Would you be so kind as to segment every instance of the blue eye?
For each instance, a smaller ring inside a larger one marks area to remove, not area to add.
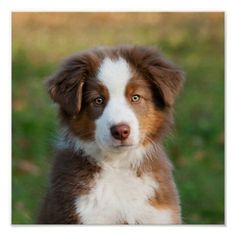
[[[134,95],[131,97],[131,101],[134,102],[138,102],[140,99],[141,98],[140,95]]]

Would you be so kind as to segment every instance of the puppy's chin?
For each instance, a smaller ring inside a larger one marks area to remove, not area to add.
[[[130,142],[125,143],[117,142],[111,142],[110,144],[99,141],[101,140],[96,140],[96,142],[98,146],[103,153],[112,153],[121,154],[131,150],[135,149],[139,147],[139,145],[138,143]]]

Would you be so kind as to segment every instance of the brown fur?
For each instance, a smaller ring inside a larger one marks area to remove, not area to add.
[[[156,150],[155,156],[151,156],[147,159],[144,160],[144,161],[138,170],[138,175],[141,176],[146,173],[150,174],[155,178],[159,185],[158,190],[153,198],[149,199],[151,205],[158,209],[170,209],[172,212],[173,224],[177,224],[181,223],[181,213],[179,199],[178,195],[172,174],[172,166],[161,147],[159,150]]]
[[[80,153],[75,153],[70,150],[65,150],[61,151],[57,151],[53,165],[53,167],[47,194],[44,200],[44,203],[39,214],[38,223],[45,224],[74,224],[79,223],[79,218],[75,211],[74,204],[75,200],[79,195],[83,195],[87,193],[93,185],[93,180],[96,174],[100,172],[100,167],[97,166],[89,162],[82,152]]]
[[[100,48],[80,53],[73,56],[66,60],[57,73],[49,79],[47,83],[51,97],[55,102],[59,104],[61,125],[68,127],[71,133],[83,140],[94,140],[95,121],[102,113],[109,98],[108,92],[104,86],[98,83],[96,79],[96,74],[99,66],[104,57],[109,57],[114,59],[121,56],[128,62],[132,69],[133,76],[126,90],[126,97],[137,116],[140,123],[141,131],[143,138],[143,144],[158,143],[160,147],[161,138],[167,133],[173,122],[172,113],[172,108],[176,97],[181,87],[183,80],[183,72],[170,62],[163,58],[159,51],[153,48],[149,48],[138,46],[122,46],[114,48]],[[45,199],[39,218],[39,223],[79,223],[78,217],[75,212],[74,203],[76,197],[87,193],[93,185],[95,176],[100,172],[100,167],[93,163],[89,163],[89,158],[82,152],[79,153],[72,150],[65,149],[57,152],[53,166],[48,193]],[[173,223],[181,223],[179,201],[178,196],[172,175],[172,168],[164,152],[160,149],[155,154],[144,161],[137,171],[137,177],[146,173],[150,174],[156,179],[159,184],[158,190],[153,198],[149,199],[150,204],[157,208],[167,208],[172,210],[173,214]],[[97,95],[102,95],[105,101],[103,105],[98,107],[93,101]],[[136,93],[140,94],[142,98],[139,103],[134,104],[130,101],[130,97]]]

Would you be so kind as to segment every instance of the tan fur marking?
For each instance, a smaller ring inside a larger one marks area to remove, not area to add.
[[[138,118],[140,126],[140,131],[142,135],[142,144],[146,145],[155,141],[158,141],[163,134],[167,132],[167,127],[170,123],[168,117],[170,116],[169,111],[167,108],[163,110],[159,109],[159,111],[155,105],[154,99],[150,87],[151,86],[144,78],[133,71],[134,75],[127,86],[126,91],[126,96],[129,103],[131,107],[135,112]],[[141,96],[140,102],[136,103],[132,103],[131,100],[132,95],[136,95],[137,94]]]

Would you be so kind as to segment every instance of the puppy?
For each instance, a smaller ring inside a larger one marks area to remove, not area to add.
[[[37,222],[43,224],[181,224],[181,213],[179,199],[172,173],[172,167],[161,145],[161,139],[169,130],[173,122],[172,113],[172,108],[183,81],[183,72],[162,56],[157,49],[138,46],[120,46],[115,48],[103,47],[79,53],[68,58],[62,65],[55,75],[50,78],[47,83],[50,95],[53,101],[59,105],[59,114],[61,129],[61,140],[56,151],[48,190]]]

